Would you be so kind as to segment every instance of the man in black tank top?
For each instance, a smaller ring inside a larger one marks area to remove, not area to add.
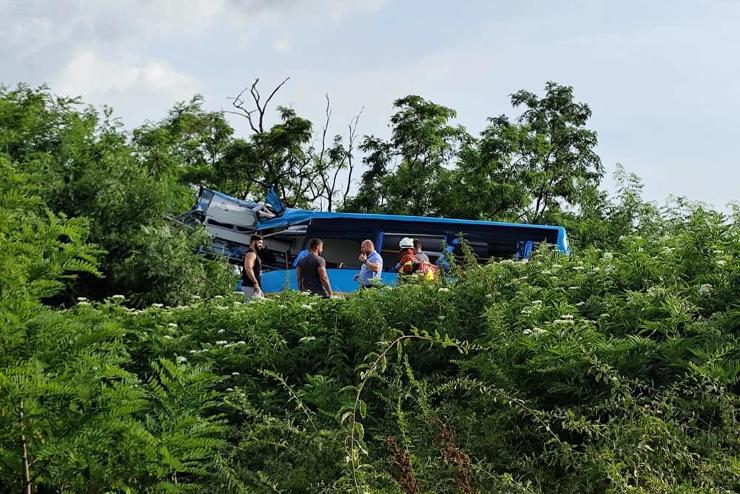
[[[262,266],[259,253],[264,247],[264,242],[261,236],[257,235],[251,237],[250,245],[245,255],[242,273],[242,290],[247,300],[257,298],[265,298],[261,288],[261,280]]]

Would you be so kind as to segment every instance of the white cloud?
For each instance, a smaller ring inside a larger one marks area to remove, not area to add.
[[[207,27],[220,15],[224,13],[228,4],[227,0],[141,0],[119,1],[77,0],[26,0],[22,1],[0,0],[0,8],[5,14],[0,20],[0,41],[17,47],[23,46],[30,50],[59,47],[60,44],[99,43],[107,44],[131,40],[148,41],[155,37],[176,34],[197,32]]]
[[[140,120],[156,115],[163,115],[174,102],[190,99],[199,89],[197,81],[189,75],[179,72],[166,62],[154,60],[144,62],[128,61],[113,61],[103,58],[95,50],[80,50],[71,60],[52,83],[52,87],[56,93],[63,95],[82,96],[84,101],[95,104],[105,104],[118,108],[127,109],[127,114],[131,114],[131,101],[137,102],[134,111],[140,114],[136,116]]]
[[[133,91],[144,91],[179,97],[190,95],[198,88],[194,79],[175,70],[165,62],[159,61],[151,61],[141,64],[111,62],[100,58],[94,50],[83,50],[76,55],[61,73],[54,85],[58,92],[70,94],[77,92],[88,95]]]

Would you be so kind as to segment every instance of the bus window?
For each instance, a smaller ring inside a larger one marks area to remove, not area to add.
[[[390,232],[385,232],[382,247],[380,251],[384,261],[384,270],[389,271],[393,271],[396,264],[399,260],[399,243],[402,238],[409,237],[418,240],[422,243],[422,250],[426,253],[429,258],[431,263],[435,263],[442,254],[442,249],[446,238],[442,235],[436,235]]]
[[[322,257],[326,260],[327,268],[340,268],[359,269],[361,264],[358,258],[360,251],[360,246],[363,239],[329,238],[318,236],[324,241]]]

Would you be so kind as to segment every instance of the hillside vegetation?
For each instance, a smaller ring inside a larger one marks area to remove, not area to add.
[[[226,265],[193,254],[203,232],[190,235],[168,226],[165,216],[187,207],[186,167],[164,165],[192,148],[137,147],[116,125],[100,124],[97,114],[52,105],[47,93],[23,89],[2,93],[0,171],[0,490],[12,492],[144,492],[573,493],[731,493],[740,491],[740,211],[723,214],[684,202],[662,209],[641,200],[638,179],[625,175],[614,199],[592,188],[581,190],[576,211],[556,207],[547,214],[568,228],[576,244],[571,258],[543,248],[528,262],[495,261],[484,265],[461,259],[449,279],[436,284],[418,282],[326,300],[291,292],[248,304],[230,290],[232,279]]]

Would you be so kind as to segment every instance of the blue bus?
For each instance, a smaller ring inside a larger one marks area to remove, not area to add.
[[[569,253],[567,234],[564,227],[471,220],[395,215],[313,211],[303,209],[285,208],[273,190],[268,193],[265,204],[238,199],[213,190],[201,188],[195,206],[178,220],[188,224],[197,223],[203,224],[213,240],[209,251],[227,256],[232,263],[240,267],[252,234],[260,234],[265,240],[265,248],[260,257],[263,265],[262,288],[267,293],[297,288],[295,272],[298,257],[306,248],[311,238],[321,238],[324,242],[323,255],[333,291],[352,292],[359,288],[354,278],[361,266],[358,257],[362,240],[371,239],[384,260],[384,267],[381,278],[383,284],[396,284],[398,275],[392,270],[399,257],[399,240],[404,237],[418,238],[432,263],[437,262],[442,255],[444,246],[451,246],[453,255],[459,254],[459,237],[463,237],[481,263],[493,259],[527,259],[540,243],[551,244],[564,253]]]

